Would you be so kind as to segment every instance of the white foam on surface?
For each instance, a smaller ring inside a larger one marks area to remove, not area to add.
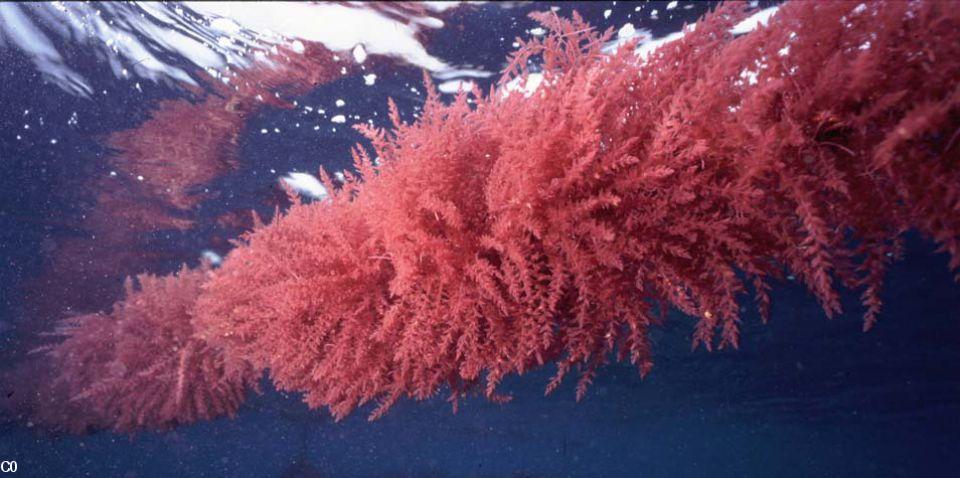
[[[775,6],[758,11],[732,28],[730,32],[736,35],[747,33],[754,30],[762,25],[766,25],[770,18],[779,10],[779,6]]]
[[[602,49],[605,53],[614,53],[621,46],[633,38],[638,38],[636,53],[643,59],[648,58],[651,53],[663,46],[681,38],[685,35],[685,31],[678,31],[659,38],[654,38],[648,30],[635,28],[632,23],[626,23],[618,32],[617,37],[606,44]],[[736,35],[748,33],[767,23],[772,16],[778,11],[779,6],[773,6],[756,12],[733,27],[730,32]],[[696,23],[692,23],[686,27],[691,31],[696,30]]]
[[[623,45],[629,41],[636,38],[638,42],[638,47],[652,40],[653,36],[650,30],[642,28],[638,29],[630,22],[626,23],[618,30],[616,38],[607,43],[602,49],[603,53],[613,54]]]
[[[432,74],[433,77],[440,80],[447,80],[465,78],[487,78],[494,75],[495,73],[488,71],[478,69],[466,68],[453,68]]]
[[[201,253],[201,258],[206,261],[213,266],[218,266],[222,264],[223,260],[222,256],[211,250],[203,250]]]
[[[518,92],[522,94],[526,97],[532,96],[543,83],[544,77],[542,73],[531,73],[525,76],[519,76],[512,79],[503,86],[501,93],[504,98],[508,96],[513,92]]]
[[[327,197],[328,193],[320,181],[314,176],[308,173],[296,172],[292,172],[280,179],[291,187],[296,192],[314,199],[322,199]]]
[[[305,42],[316,42],[345,57],[349,53],[357,63],[363,63],[371,55],[388,56],[433,73],[458,72],[456,68],[428,52],[420,39],[423,29],[443,28],[444,23],[433,15],[457,7],[458,3],[427,5],[421,14],[410,10],[386,12],[359,2],[348,4],[294,2],[201,2],[166,3],[144,2],[38,2],[24,3],[2,2],[0,6],[0,49],[18,49],[27,55],[44,77],[72,94],[90,98],[96,89],[77,66],[90,64],[75,51],[91,52],[118,78],[148,80],[158,82],[198,84],[195,69],[229,84],[229,77],[222,74],[226,68],[243,69],[258,61],[266,61],[267,54],[282,45],[302,54]]]
[[[356,63],[360,64],[364,63],[368,55],[362,44],[359,44],[354,47],[352,53]]]
[[[469,92],[474,88],[475,84],[473,81],[467,80],[451,80],[439,84],[438,89],[440,92],[448,94],[456,94],[461,91]]]

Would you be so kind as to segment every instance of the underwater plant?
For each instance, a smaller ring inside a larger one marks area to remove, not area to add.
[[[260,375],[247,366],[237,368],[226,362],[221,352],[195,336],[191,319],[197,296],[208,272],[206,267],[191,269],[183,267],[177,274],[159,277],[147,274],[126,281],[124,299],[108,314],[97,313],[78,316],[63,320],[54,334],[66,338],[54,346],[36,350],[57,364],[42,396],[38,396],[41,423],[51,423],[72,432],[104,427],[120,431],[133,431],[147,426],[157,428],[234,414],[242,403],[249,388],[256,387]]]
[[[647,56],[637,56],[631,42],[609,55],[601,50],[610,33],[598,34],[575,14],[568,20],[549,13],[534,16],[551,33],[525,43],[512,55],[498,90],[461,92],[451,104],[442,103],[432,87],[419,119],[406,125],[391,102],[392,129],[357,126],[373,146],[354,148],[355,173],[337,185],[321,170],[329,200],[295,204],[268,224],[257,223],[217,269],[188,270],[167,278],[140,277],[141,290],[131,288],[112,313],[74,317],[45,354],[51,368],[50,395],[64,394],[75,414],[55,414],[48,424],[119,429],[161,428],[236,411],[244,390],[266,371],[278,389],[302,393],[310,407],[325,407],[338,419],[374,402],[371,418],[379,417],[401,398],[426,399],[446,389],[453,404],[474,390],[497,402],[510,399],[496,390],[504,377],[552,364],[558,368],[547,393],[570,373],[578,374],[577,397],[581,399],[600,367],[611,358],[631,361],[642,375],[652,370],[653,352],[647,334],[674,309],[696,319],[693,347],[737,347],[744,296],[752,295],[764,319],[769,315],[771,287],[789,275],[806,285],[829,317],[840,313],[840,289],[860,292],[868,331],[880,315],[883,278],[907,231],[918,231],[950,256],[950,269],[960,269],[960,15],[945,2],[885,2],[794,2],[783,5],[766,26],[737,37],[729,30],[747,14],[742,4],[726,3]],[[540,86],[524,94],[505,89],[511,81],[530,82],[527,64],[534,58],[542,65]],[[36,407],[61,406],[62,401],[43,401]]]

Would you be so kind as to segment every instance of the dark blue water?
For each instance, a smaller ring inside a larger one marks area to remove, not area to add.
[[[501,389],[514,395],[513,402],[501,406],[473,397],[454,415],[444,399],[400,403],[384,418],[370,424],[362,411],[339,423],[263,383],[264,394],[251,397],[237,417],[182,427],[170,432],[127,436],[104,432],[83,436],[50,436],[15,418],[0,425],[0,460],[16,460],[22,476],[264,476],[538,476],[952,476],[960,466],[960,292],[947,269],[947,259],[919,237],[909,236],[905,259],[893,267],[883,294],[885,309],[875,329],[863,334],[857,297],[845,297],[846,314],[828,321],[815,301],[802,287],[788,282],[775,289],[771,323],[763,325],[757,316],[747,313],[739,351],[690,351],[691,320],[676,315],[654,334],[656,367],[643,381],[629,364],[612,364],[602,369],[583,402],[576,403],[571,379],[549,397],[542,394],[553,369],[507,379]],[[88,74],[116,87],[92,100],[78,98],[42,81],[23,52],[0,48],[0,336],[0,347],[12,352],[33,310],[25,299],[60,241],[85,234],[77,225],[94,202],[87,184],[105,171],[103,135],[140,124],[157,100],[178,97],[172,88],[145,84],[143,94],[123,86],[92,62]],[[349,148],[361,138],[347,128],[321,134],[295,127],[299,112],[269,108],[249,119],[239,150],[240,167],[210,185],[212,189],[230,192],[203,206],[209,218],[233,208],[259,208],[270,214],[261,198],[274,194],[276,178],[264,171],[313,171],[321,164],[333,171],[349,166]],[[498,71],[514,37],[535,26],[524,14],[554,5],[568,12],[572,5],[548,3],[507,8],[491,5],[447,13],[447,27],[430,35],[427,49],[437,56]],[[422,98],[408,90],[421,84],[419,69],[400,66],[380,75],[375,89],[352,77],[326,84],[298,99],[303,104],[329,104],[343,97],[360,116],[385,115],[387,97],[394,97],[409,119]],[[709,5],[662,14],[658,22],[643,20],[629,1],[575,5],[590,23],[617,27],[630,20],[661,37],[696,19]],[[170,255],[151,272],[169,272],[185,261],[197,264],[197,251],[209,243],[210,228],[201,227],[186,233],[161,232],[154,242]],[[120,288],[102,291],[101,309],[114,300]],[[281,127],[283,135],[260,135],[259,129]],[[80,121],[68,125],[74,111]]]

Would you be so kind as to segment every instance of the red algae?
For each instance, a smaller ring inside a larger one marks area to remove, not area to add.
[[[190,270],[185,267],[176,275],[161,277],[144,274],[126,282],[126,295],[109,314],[90,314],[73,317],[62,322],[54,334],[64,338],[53,347],[43,351],[54,376],[37,399],[40,412],[35,418],[43,425],[72,432],[103,428],[126,432],[143,429],[165,429],[177,425],[236,413],[249,388],[256,386],[259,376],[245,363],[230,362],[222,353],[195,337],[191,319],[195,302],[208,272],[206,268]]]
[[[222,362],[222,374],[238,387],[265,369],[279,389],[302,392],[310,407],[326,407],[338,419],[374,402],[373,419],[403,397],[424,399],[446,389],[452,402],[477,389],[493,400],[507,400],[496,390],[502,378],[554,363],[558,370],[548,393],[571,371],[578,375],[577,397],[582,397],[600,366],[612,358],[631,361],[645,375],[654,364],[648,333],[674,308],[696,319],[693,346],[738,346],[742,296],[753,295],[764,319],[769,315],[771,286],[789,274],[805,285],[830,317],[841,312],[839,296],[844,287],[862,294],[865,330],[876,324],[885,270],[900,254],[903,233],[915,229],[950,255],[950,268],[960,269],[960,12],[941,2],[874,2],[861,7],[845,2],[786,3],[765,27],[735,38],[729,29],[746,15],[740,4],[724,4],[675,41],[640,59],[629,45],[608,56],[600,51],[609,34],[599,35],[578,17],[535,16],[551,33],[520,46],[500,84],[526,77],[526,61],[537,56],[543,65],[543,84],[531,94],[463,93],[447,106],[431,93],[417,122],[404,125],[391,103],[392,129],[357,128],[371,141],[374,156],[361,145],[354,150],[355,170],[339,188],[320,172],[331,199],[295,205],[268,225],[258,224],[226,258],[197,289],[180,336]],[[144,372],[128,384],[121,378],[113,387],[146,387],[152,375],[168,389],[210,390],[201,368],[172,385],[171,369],[183,352],[156,355],[160,369],[126,363],[113,344],[140,340],[145,329],[104,324],[106,315],[79,321],[69,340],[50,347],[52,357],[64,358],[75,342],[112,327],[112,339],[88,349],[96,357],[114,357],[111,367]],[[136,408],[153,420],[130,420],[133,402],[111,391],[103,403],[94,391],[79,398],[104,411],[100,425],[120,429],[185,422],[236,409],[214,406],[216,394],[194,396],[208,403],[187,413],[164,402]],[[85,391],[100,380],[96,367],[78,375],[64,359],[58,380]],[[144,309],[136,315],[148,325],[160,311]]]

